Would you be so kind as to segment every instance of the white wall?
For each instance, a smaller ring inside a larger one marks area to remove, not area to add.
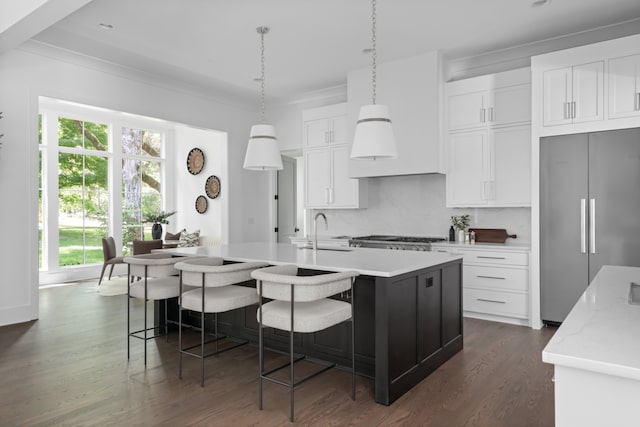
[[[0,120],[0,132],[5,134],[0,151],[0,221],[5,227],[3,237],[12,244],[0,245],[0,325],[30,320],[38,317],[38,226],[37,203],[38,177],[38,96],[44,96],[182,123],[199,128],[225,131],[229,137],[227,193],[229,208],[228,235],[229,242],[266,241],[269,237],[269,216],[263,214],[269,208],[269,182],[260,173],[244,171],[242,167],[249,129],[257,115],[254,106],[244,106],[197,90],[184,83],[161,81],[154,77],[110,64],[66,52],[54,50],[36,43],[29,42],[0,56],[0,111],[4,111],[4,119]]]
[[[218,242],[227,241],[228,237],[226,224],[228,220],[228,210],[226,209],[228,197],[227,154],[226,133],[209,131],[180,126],[174,132],[176,157],[174,163],[176,179],[172,190],[175,195],[176,214],[170,218],[166,229],[174,233],[185,228],[190,232],[200,229],[200,234],[210,237]],[[189,151],[195,147],[200,148],[206,157],[202,172],[194,176],[187,171],[186,162]],[[220,196],[215,199],[211,199],[206,195],[205,186],[208,177],[216,175],[220,179],[221,185]],[[199,195],[204,195],[208,203],[207,211],[202,214],[198,213],[195,208],[195,200]]]

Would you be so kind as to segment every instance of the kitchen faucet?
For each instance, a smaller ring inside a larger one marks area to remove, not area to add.
[[[319,212],[315,215],[314,220],[314,233],[313,250],[316,251],[317,249],[317,221],[318,217],[322,217],[324,219],[325,225],[325,230],[328,230],[328,224],[327,219],[324,213]]]

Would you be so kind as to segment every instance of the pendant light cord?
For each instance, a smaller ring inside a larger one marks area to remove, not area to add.
[[[373,100],[372,104],[376,105],[376,77],[377,79],[376,71],[377,73],[376,62],[377,57],[376,50],[376,0],[372,0],[372,96]]]
[[[265,124],[265,58],[264,51],[265,53],[264,42],[264,34],[269,30],[265,27],[261,27],[259,31],[261,35],[261,109],[260,122]]]

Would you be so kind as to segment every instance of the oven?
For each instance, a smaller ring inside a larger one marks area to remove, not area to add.
[[[369,235],[371,236],[354,237],[349,240],[349,246],[352,247],[377,248],[381,249],[402,250],[427,251],[431,251],[431,243],[444,241],[444,238],[434,237],[408,236],[378,235]]]

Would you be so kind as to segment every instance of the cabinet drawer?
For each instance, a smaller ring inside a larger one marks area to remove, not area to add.
[[[498,267],[493,267],[470,265],[463,266],[464,277],[463,275],[464,286],[469,286],[481,288],[487,288],[499,290],[505,289],[509,290],[528,291],[528,269],[521,269]]]
[[[463,288],[463,304],[464,310],[489,314],[521,318],[526,319],[528,311],[527,307],[528,299],[527,294],[519,293],[504,292],[470,288]]]
[[[528,253],[518,252],[476,251],[461,249],[453,252],[461,253],[464,256],[463,260],[464,264],[488,264],[513,265],[528,266]]]

